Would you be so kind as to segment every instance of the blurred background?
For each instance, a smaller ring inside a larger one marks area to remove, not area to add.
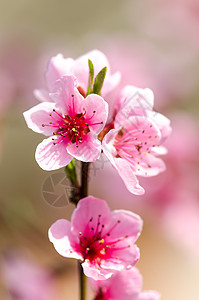
[[[47,232],[51,224],[60,217],[70,219],[74,206],[68,203],[67,182],[64,178],[63,169],[56,172],[46,172],[40,169],[34,159],[34,154],[37,144],[42,140],[42,136],[28,129],[21,113],[39,102],[33,97],[33,90],[45,86],[44,75],[49,58],[61,52],[66,57],[76,58],[86,52],[96,48],[104,52],[109,60],[112,71],[120,71],[122,75],[120,88],[127,84],[132,84],[142,88],[151,88],[155,95],[155,109],[169,117],[172,121],[173,133],[166,143],[169,153],[164,158],[167,165],[167,171],[159,176],[141,181],[147,192],[143,197],[131,195],[125,188],[122,181],[105,157],[91,166],[89,191],[93,196],[104,198],[112,208],[125,208],[140,214],[144,220],[144,230],[138,242],[141,252],[141,258],[137,266],[143,276],[143,290],[152,289],[160,291],[162,300],[190,299],[195,300],[199,299],[199,183],[199,140],[198,136],[199,122],[199,84],[199,4],[198,0],[169,0],[165,1],[147,0],[72,1],[32,0],[5,1],[0,0],[0,202],[1,206],[0,213],[0,299],[11,300],[29,300],[78,299],[78,277],[75,261],[59,256],[48,239]],[[88,299],[92,299],[92,292],[89,288]]]

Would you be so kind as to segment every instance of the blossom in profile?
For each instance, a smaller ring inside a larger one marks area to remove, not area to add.
[[[35,93],[36,97],[41,101],[46,101],[46,97],[48,97],[48,92],[53,90],[56,80],[64,75],[69,74],[76,76],[77,80],[77,88],[82,95],[86,97],[88,87],[89,79],[89,71],[88,60],[92,61],[94,68],[94,77],[105,67],[107,67],[107,71],[103,86],[101,91],[101,95],[105,98],[112,91],[113,91],[118,84],[120,80],[120,73],[118,72],[111,74],[110,67],[108,60],[102,52],[98,50],[93,50],[76,59],[68,58],[64,58],[62,54],[59,54],[51,58],[48,65],[46,73],[46,78],[47,90],[36,90]]]
[[[24,113],[24,117],[29,128],[36,132],[49,136],[49,138],[43,140],[37,147],[35,156],[38,163],[43,170],[54,170],[67,165],[72,159],[74,157],[79,160],[88,162],[89,161],[94,161],[100,156],[101,150],[101,142],[96,138],[103,128],[107,118],[108,112],[108,105],[101,96],[95,94],[91,94],[84,98],[77,89],[77,79],[72,75],[65,75],[56,81],[53,92],[49,93],[49,97],[53,100],[52,102],[46,101],[35,106]]]
[[[91,196],[89,196],[80,200],[72,215],[71,222],[61,219],[54,223],[49,230],[49,239],[53,244],[58,253],[64,256],[79,259],[82,263],[83,270],[86,276],[91,277],[96,280],[101,280],[109,278],[116,270],[121,270],[132,267],[139,260],[139,250],[135,244],[134,244],[140,234],[142,227],[142,221],[139,216],[129,211],[123,210],[115,210],[111,212],[105,201]]]
[[[170,121],[164,116],[152,110],[154,98],[151,89],[139,89],[132,86],[126,86],[122,91],[117,104],[117,113],[114,122],[114,128],[109,131],[105,136],[103,140],[103,151],[117,170],[124,182],[128,190],[133,194],[140,195],[144,193],[144,189],[139,184],[137,176],[144,176],[142,177],[154,176],[165,170],[165,165],[163,161],[156,156],[166,153],[166,149],[162,146],[162,144],[171,132]]]
[[[115,273],[110,279],[97,281],[90,279],[91,284],[96,294],[94,300],[151,300],[159,300],[160,296],[158,292],[154,291],[141,291],[142,287],[142,277],[138,270],[134,267],[128,270],[123,270]]]

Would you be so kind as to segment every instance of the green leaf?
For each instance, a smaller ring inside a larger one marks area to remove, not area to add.
[[[107,70],[107,67],[104,67],[97,75],[95,78],[93,89],[93,93],[100,95],[101,90],[103,85]]]
[[[77,179],[77,175],[75,165],[75,160],[73,159],[65,168],[65,172],[67,177],[70,181],[73,184],[71,185],[77,186],[78,184]]]
[[[87,95],[91,94],[92,92],[92,88],[94,76],[94,67],[92,62],[89,58],[88,60],[89,72],[89,80],[88,84]]]

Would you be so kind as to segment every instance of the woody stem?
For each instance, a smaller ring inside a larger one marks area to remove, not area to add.
[[[84,198],[84,197],[88,196],[88,179],[89,163],[83,162],[81,162],[81,180],[80,195],[80,199]],[[83,269],[81,264],[82,263],[78,262],[79,271],[80,281],[80,300],[86,300],[86,277],[84,273],[83,274]]]

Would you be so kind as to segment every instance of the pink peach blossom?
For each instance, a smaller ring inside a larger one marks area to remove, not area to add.
[[[55,281],[51,272],[51,271],[20,252],[13,252],[7,251],[6,255],[1,259],[1,275],[4,284],[8,291],[10,296],[9,299],[18,300],[51,300],[56,298]]]
[[[51,136],[38,145],[35,156],[38,163],[43,170],[54,170],[62,167],[66,165],[71,161],[73,157],[82,161],[94,161],[100,156],[101,150],[101,142],[96,138],[103,128],[107,118],[108,112],[108,106],[101,96],[94,94],[88,95],[85,99],[78,91],[76,78],[72,75],[66,75],[57,80],[53,91],[48,95],[54,102],[43,102],[24,112],[24,117],[29,128],[36,132],[49,136]]]
[[[123,270],[115,273],[110,279],[97,281],[90,279],[92,286],[96,293],[94,300],[150,300],[159,300],[160,296],[158,292],[154,291],[149,291],[141,292],[142,284],[142,277],[138,270],[134,267],[128,270]]]
[[[116,210],[111,212],[105,201],[91,196],[85,198],[80,200],[72,215],[71,222],[63,219],[56,221],[49,230],[49,239],[53,244],[58,253],[66,257],[75,258],[81,260],[85,275],[96,280],[101,280],[109,278],[116,270],[122,270],[135,264],[139,258],[139,251],[137,247],[134,243],[140,234],[142,227],[142,221],[139,216],[129,211],[121,210]]]
[[[153,106],[153,94],[151,90],[147,89],[139,89],[132,86],[127,86],[122,91],[118,103],[118,111],[115,118],[114,123],[115,128],[110,130],[105,136],[103,140],[103,150],[105,154],[119,173],[129,191],[134,194],[139,195],[144,194],[144,189],[140,186],[136,176],[141,176],[146,177],[156,175],[165,170],[165,165],[163,161],[156,156],[166,153],[166,149],[161,145],[171,132],[170,121],[162,115],[152,110]]]
[[[120,80],[120,74],[121,73],[117,72],[111,75],[109,63],[106,57],[103,53],[98,50],[94,50],[87,53],[80,57],[75,60],[71,58],[64,58],[62,54],[59,54],[54,57],[52,57],[48,65],[46,76],[47,89],[50,91],[52,90],[56,80],[63,76],[67,74],[71,74],[77,77],[77,87],[81,94],[85,97],[87,92],[88,85],[89,75],[88,59],[90,59],[94,66],[94,75],[95,77],[102,68],[107,67],[107,71],[101,93],[103,97],[107,98],[106,97],[111,91],[115,89]],[[43,101],[46,97],[47,91],[45,90],[36,90],[35,94],[39,100]]]

